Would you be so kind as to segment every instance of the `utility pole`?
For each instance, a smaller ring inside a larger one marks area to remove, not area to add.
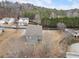
[[[21,6],[18,5],[17,15],[16,22],[16,33],[17,31],[19,26],[18,25],[18,21],[20,17],[21,13],[21,10],[22,6],[20,5]],[[18,2],[18,0],[17,0],[17,4]]]

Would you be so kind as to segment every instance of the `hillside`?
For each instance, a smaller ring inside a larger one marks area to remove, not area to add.
[[[31,18],[32,20],[36,14],[38,14],[42,17],[40,18],[47,17],[65,17],[63,16],[72,17],[78,17],[79,15],[79,9],[63,10],[51,9],[50,9],[42,7],[38,7],[28,3],[27,4],[23,3],[22,4],[18,3],[19,2],[14,3],[7,1],[3,2],[0,2],[0,18],[3,17],[8,17],[6,16],[11,17],[17,17],[18,15],[22,16],[26,16]]]

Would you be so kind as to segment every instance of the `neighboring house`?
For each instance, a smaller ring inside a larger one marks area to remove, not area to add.
[[[2,18],[3,22],[4,20],[6,24],[7,23],[8,25],[9,19],[10,18]]]
[[[20,18],[18,22],[19,27],[20,26],[23,26],[24,24],[22,19]]]
[[[69,11],[66,13],[67,17],[78,17],[79,16],[79,12],[77,11]]]
[[[73,17],[78,17],[79,16],[79,12],[75,11],[77,12],[73,12]]]
[[[6,22],[4,20],[0,20],[0,25],[4,24]]]
[[[4,18],[1,20],[8,24],[14,23],[15,22],[15,18]]]
[[[73,11],[67,11],[66,15],[68,16],[66,17],[71,17],[73,13],[71,12]]]
[[[16,19],[14,18],[9,18],[8,24],[12,24],[15,23]]]
[[[18,25],[23,26],[25,26],[29,24],[29,18],[20,18],[18,22]]]

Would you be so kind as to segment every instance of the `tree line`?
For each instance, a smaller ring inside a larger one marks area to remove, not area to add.
[[[79,28],[79,17],[69,17],[57,18],[51,18],[51,19],[47,17],[43,18],[42,17],[41,24],[44,28],[45,27],[53,27],[51,28],[55,27],[53,28],[57,27],[57,25],[60,21],[60,23],[64,23],[68,28]]]

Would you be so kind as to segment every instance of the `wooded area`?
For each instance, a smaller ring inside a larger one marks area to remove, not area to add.
[[[64,17],[62,18],[50,18],[52,19],[48,18],[43,18],[41,24],[45,27],[57,28],[56,27],[59,22],[61,23],[64,23],[67,27],[72,28],[79,28],[79,17]]]

